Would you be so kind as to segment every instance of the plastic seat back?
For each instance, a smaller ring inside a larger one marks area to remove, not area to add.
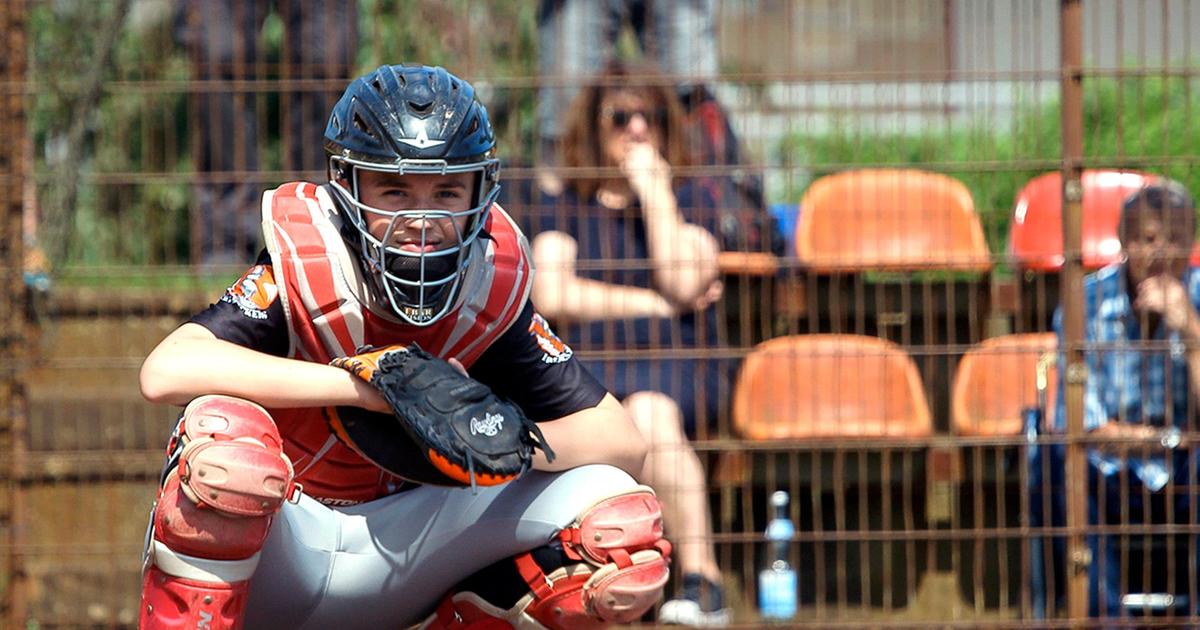
[[[823,177],[814,182],[803,196],[796,232],[796,254],[801,263],[817,273],[857,272],[867,270],[910,271],[936,269],[984,272],[992,267],[981,224],[968,189],[958,180],[945,175],[913,169],[862,169],[843,172]]]
[[[758,344],[743,362],[734,390],[734,425],[739,434],[747,439],[760,441],[820,438],[922,437],[932,434],[931,414],[917,368],[910,356],[898,346],[883,339],[856,335],[798,335],[777,338]]]
[[[1053,272],[1060,270],[1064,262],[1063,249],[1061,172],[1042,174],[1029,181],[1018,194],[1010,227],[1009,249],[1017,265],[1024,269]],[[1082,212],[1083,216],[1082,237],[1083,264],[1086,268],[1097,269],[1120,259],[1121,248],[1117,233],[1122,203],[1134,192],[1156,180],[1157,176],[1128,171],[1088,170],[1083,173],[1081,180],[1083,188]]]
[[[1021,434],[1023,429],[1023,410],[1038,405],[1036,382],[1036,363],[1045,353],[1054,350],[1057,344],[1055,333],[1031,333],[1000,336],[988,339],[967,351],[960,360],[951,393],[952,427],[956,434],[967,436],[1013,436]],[[1052,411],[1056,389],[1056,363],[1052,363],[1048,372],[1047,407]]]

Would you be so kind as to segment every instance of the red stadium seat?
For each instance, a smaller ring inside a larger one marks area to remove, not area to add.
[[[917,368],[910,356],[897,345],[879,338],[855,335],[818,335],[781,336],[759,344],[743,361],[734,390],[733,419],[735,429],[748,440],[761,441],[818,438],[925,437],[932,433],[931,413]]]
[[[1064,263],[1062,238],[1061,172],[1042,174],[1029,181],[1019,193],[1010,225],[1010,251],[1018,267],[1035,271],[1058,272]],[[1157,176],[1128,171],[1088,170],[1083,173],[1083,221],[1082,246],[1084,266],[1089,269],[1097,269],[1120,259],[1120,245],[1117,232],[1121,206],[1129,195],[1155,180]]]
[[[967,436],[1011,436],[1020,434],[1023,427],[1022,410],[1037,405],[1036,376],[1036,364],[1043,355],[1057,346],[1055,333],[1033,333],[1000,336],[988,339],[968,350],[960,360],[955,377],[951,395],[952,415],[952,428],[956,434]],[[1052,364],[1049,374],[1047,407],[1053,409],[1052,397],[1056,394],[1055,371]]]
[[[816,273],[849,273],[867,270],[913,271],[935,269],[986,272],[991,268],[990,256],[970,192],[960,181],[945,175],[913,169],[863,169],[843,172],[823,177],[812,184],[803,197],[796,229],[796,255],[801,263]]]

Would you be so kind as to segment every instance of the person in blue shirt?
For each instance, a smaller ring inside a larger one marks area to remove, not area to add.
[[[1195,414],[1195,395],[1200,392],[1200,274],[1188,264],[1195,237],[1195,203],[1180,183],[1162,179],[1133,194],[1124,202],[1118,232],[1126,259],[1085,277],[1085,355],[1088,371],[1084,404],[1084,425],[1096,444],[1088,450],[1090,525],[1127,525],[1146,521],[1149,513],[1165,514],[1171,523],[1187,522],[1189,488],[1195,486],[1193,455],[1184,445]],[[1089,613],[1113,617],[1123,614],[1122,596],[1128,591],[1142,592],[1144,584],[1124,578],[1121,536],[1093,534],[1087,538],[1094,555],[1089,570]],[[1061,378],[1055,421],[1059,430],[1067,426]],[[1055,314],[1054,325],[1062,344],[1062,308]]]

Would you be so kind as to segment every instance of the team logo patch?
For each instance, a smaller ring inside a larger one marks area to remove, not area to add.
[[[550,364],[562,363],[570,359],[573,355],[573,350],[555,335],[547,321],[540,314],[534,313],[530,326],[529,331],[543,352],[542,362]]]
[[[220,300],[236,305],[246,317],[258,320],[264,320],[268,317],[266,312],[269,307],[278,297],[278,289],[274,280],[272,268],[265,265],[255,265],[248,270],[235,284],[228,288]]]

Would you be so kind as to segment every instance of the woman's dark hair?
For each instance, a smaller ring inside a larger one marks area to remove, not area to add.
[[[580,199],[587,199],[594,195],[604,178],[599,169],[614,166],[606,163],[603,146],[599,134],[600,107],[606,96],[613,93],[633,93],[645,100],[653,111],[662,112],[660,133],[663,156],[672,167],[688,166],[692,164],[687,135],[684,125],[684,113],[672,79],[651,66],[613,59],[605,65],[599,74],[582,87],[567,113],[562,148],[562,165],[569,170],[564,180]],[[660,125],[660,120],[650,120],[651,125]]]

